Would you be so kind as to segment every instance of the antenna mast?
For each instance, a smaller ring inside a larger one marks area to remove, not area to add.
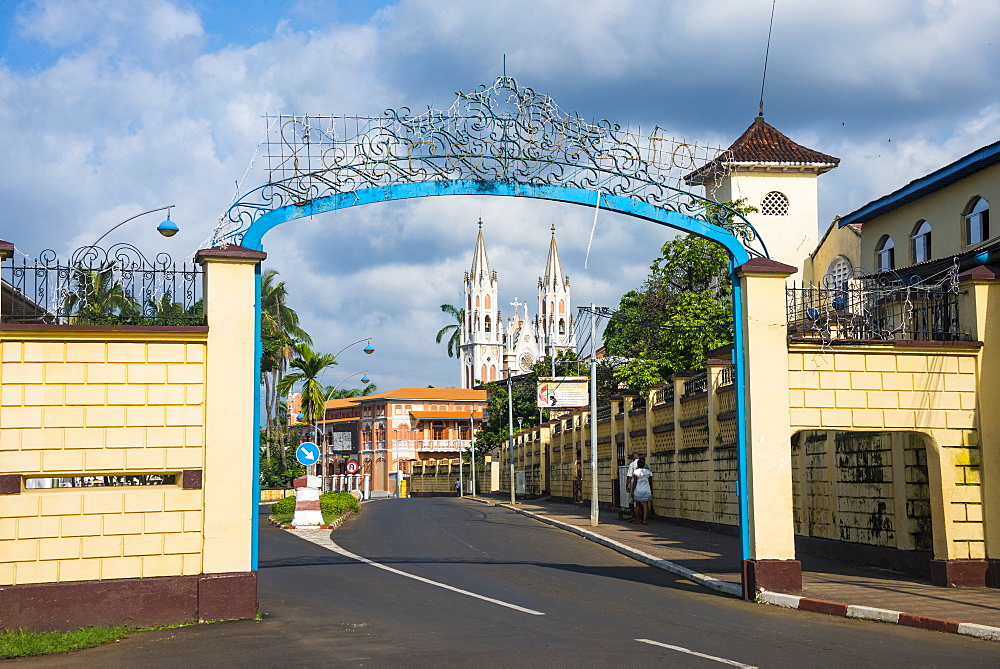
[[[766,74],[769,51],[775,6],[776,0],[772,0],[772,10],[770,20],[765,56],[763,72],[758,116],[762,118],[764,115],[764,86],[766,79]]]

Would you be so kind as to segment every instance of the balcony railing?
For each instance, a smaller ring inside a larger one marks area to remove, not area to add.
[[[786,303],[788,334],[794,337],[814,337],[825,340],[967,340],[970,336],[962,331],[959,315],[957,287],[947,282],[928,284],[920,282],[913,283],[880,276],[854,278],[833,288],[786,288]]]
[[[430,452],[454,452],[471,449],[472,441],[467,439],[449,439],[447,440],[395,440],[393,443],[395,450],[408,450]]]

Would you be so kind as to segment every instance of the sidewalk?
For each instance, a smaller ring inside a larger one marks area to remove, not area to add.
[[[798,555],[802,565],[803,591],[792,595],[763,593],[762,601],[776,605],[960,633],[1000,641],[1000,590],[991,588],[945,588],[930,585],[929,579],[807,554]],[[637,525],[619,519],[616,512],[601,510],[597,527],[590,526],[590,507],[541,500],[521,501],[514,507],[509,506],[509,497],[479,495],[475,501],[500,505],[557,525],[648,563],[683,575],[701,585],[739,597],[740,589],[740,544],[737,536],[651,519],[648,525]]]

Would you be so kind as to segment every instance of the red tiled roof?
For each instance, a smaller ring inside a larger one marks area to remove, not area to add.
[[[839,165],[840,159],[805,147],[793,141],[765,121],[763,116],[757,116],[744,133],[732,144],[724,155],[685,176],[685,181],[690,182],[705,176],[710,176],[723,162],[736,163],[772,163],[826,165],[831,169]]]

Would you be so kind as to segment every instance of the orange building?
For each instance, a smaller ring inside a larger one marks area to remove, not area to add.
[[[303,441],[320,439],[324,449],[327,476],[343,474],[346,461],[354,456],[358,459],[362,475],[368,475],[372,492],[395,492],[399,478],[410,474],[410,462],[423,459],[456,458],[460,452],[470,449],[474,429],[478,429],[486,403],[486,390],[439,388],[400,388],[365,396],[334,400],[327,403],[325,416],[314,431],[305,427],[299,432]],[[297,395],[290,398],[290,415],[297,415],[299,400]]]

